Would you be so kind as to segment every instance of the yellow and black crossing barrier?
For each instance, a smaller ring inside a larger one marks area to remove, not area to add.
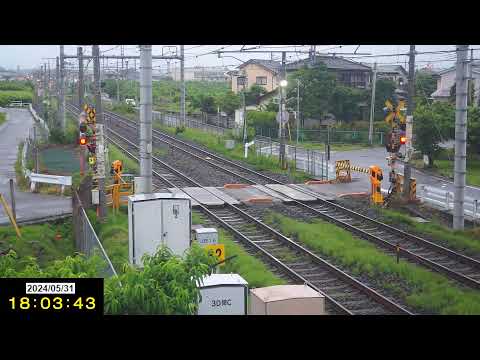
[[[411,178],[410,181],[409,198],[410,201],[416,201],[416,180],[415,178]]]
[[[366,168],[353,165],[350,168],[351,171],[355,171],[364,173],[369,174],[370,172],[370,168]]]
[[[337,160],[335,165],[336,167],[336,180],[340,182],[351,182],[351,172],[350,160]]]

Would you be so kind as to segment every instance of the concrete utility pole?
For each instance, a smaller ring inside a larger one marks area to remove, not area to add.
[[[57,55],[56,60],[56,79],[55,77],[56,83],[56,92],[57,100],[58,100],[60,92],[60,80],[59,71],[60,73],[59,64],[59,58]]]
[[[83,109],[84,95],[84,78],[83,57],[83,50],[82,46],[77,48],[78,62],[79,67],[78,74],[78,102],[80,109]]]
[[[373,125],[375,109],[375,100],[376,86],[377,68],[377,64],[375,61],[373,71],[372,88],[371,101],[370,114],[369,135],[369,144],[373,146]]]
[[[408,88],[407,110],[406,131],[407,135],[406,152],[406,156],[404,164],[404,177],[403,194],[403,198],[407,200],[410,198],[410,189],[411,167],[409,163],[412,149],[413,125],[413,114],[415,105],[414,101],[415,89],[415,45],[410,45],[409,60]]]
[[[301,80],[297,79],[297,116],[296,123],[297,121],[296,128],[297,126],[296,137],[296,143],[298,146],[299,138],[299,132],[300,114],[300,104],[299,91],[300,81]]]
[[[101,163],[104,159],[104,149],[101,143],[102,141],[102,134],[97,134],[97,146],[96,150],[98,183],[99,197],[98,217],[101,221],[105,218],[106,214],[105,183],[105,162]],[[94,73],[94,92],[96,116],[96,122],[99,129],[103,128],[104,123],[101,99],[100,63],[100,54],[99,45],[93,45],[92,50]]]
[[[59,60],[60,72],[60,88],[58,102],[58,121],[63,133],[65,133],[66,124],[65,123],[65,81],[64,76],[65,78],[64,59],[64,45],[60,45],[60,56]]]
[[[180,65],[180,71],[181,91],[180,108],[181,116],[181,124],[184,125],[186,124],[186,116],[185,99],[185,95],[186,91],[185,87],[184,70],[184,45],[180,45],[180,58],[181,56]]]
[[[468,87],[468,91],[470,95],[470,106],[475,107],[476,107],[475,100],[475,96],[473,76],[473,49],[471,49],[470,52],[470,57],[469,76]]]
[[[279,105],[280,121],[279,128],[280,146],[279,161],[280,159],[281,168],[284,169],[286,168],[285,148],[285,144],[284,123],[283,125],[284,119],[283,119],[285,104],[284,106],[285,100],[285,95],[286,87],[284,90],[282,86],[279,86],[280,100]],[[286,80],[286,52],[282,52],[282,60],[281,79],[280,84],[284,80]]]
[[[140,176],[142,179],[139,189],[139,193],[152,193],[152,45],[141,45],[140,48],[140,142]]]
[[[468,49],[469,45],[457,45],[456,81],[456,105],[455,128],[455,153],[454,176],[454,198],[453,221],[453,228],[456,230],[464,230],[464,202],[466,179],[466,152],[467,130],[467,108],[468,90],[467,85]]]

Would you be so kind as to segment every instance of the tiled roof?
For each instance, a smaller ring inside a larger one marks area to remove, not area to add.
[[[281,63],[277,61],[268,60],[262,59],[251,59],[246,62],[240,65],[238,68],[242,68],[249,64],[257,64],[262,66],[268,69],[273,72],[277,73],[281,68]]]
[[[346,59],[342,57],[335,56],[326,56],[316,55],[316,63],[324,63],[328,69],[337,70],[356,70],[371,71],[370,67],[366,65]],[[297,69],[301,67],[310,63],[310,58],[299,60],[286,65],[287,70],[292,70]]]

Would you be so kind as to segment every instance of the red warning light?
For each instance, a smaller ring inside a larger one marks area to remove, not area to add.
[[[80,137],[79,142],[80,145],[85,145],[87,144],[87,140],[86,137]]]
[[[406,143],[407,139],[407,137],[405,136],[401,136],[400,138],[400,142],[402,145]]]

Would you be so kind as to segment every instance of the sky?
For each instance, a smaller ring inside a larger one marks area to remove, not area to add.
[[[218,54],[207,54],[218,49],[228,51],[240,50],[243,46],[247,49],[267,51],[277,51],[284,50],[299,52],[287,53],[287,62],[297,60],[309,55],[299,51],[307,51],[311,45],[193,45],[185,45],[186,67],[199,66],[227,66],[231,68],[238,66],[241,62],[253,58],[271,59],[271,53],[255,54],[225,53],[223,58],[218,58]],[[408,67],[408,56],[404,55],[409,52],[409,45],[359,45],[317,45],[317,52],[336,53],[352,53],[358,50],[356,55],[342,55],[362,62],[384,64],[398,64]],[[50,68],[55,69],[55,57],[59,55],[59,45],[0,45],[0,66],[9,69],[16,70],[18,65],[22,69],[39,68],[43,63],[50,62]],[[417,54],[416,59],[416,67],[423,67],[430,63],[436,70],[453,66],[456,56],[454,52],[449,53],[427,54]],[[444,51],[455,50],[455,45],[416,45],[416,52]],[[153,45],[153,55],[171,54],[177,47],[179,50],[179,45]],[[121,45],[100,45],[101,54],[120,55]],[[124,54],[129,55],[139,55],[138,45],[124,45]],[[156,70],[165,71],[167,67],[167,60],[154,60],[153,65]],[[78,45],[65,45],[65,54],[76,55]],[[470,45],[474,49],[474,58],[478,59],[480,55],[480,45]],[[83,45],[85,54],[91,54],[91,45]],[[109,66],[116,67],[116,60],[110,60]],[[273,54],[274,58],[280,60],[281,54]],[[178,66],[178,61],[172,61],[171,66]],[[69,59],[73,66],[77,62]],[[367,53],[371,55],[358,55],[359,53]]]

